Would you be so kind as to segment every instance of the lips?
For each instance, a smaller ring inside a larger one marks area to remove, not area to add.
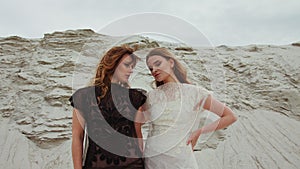
[[[155,74],[154,75],[155,78],[159,76],[161,74],[159,73]]]

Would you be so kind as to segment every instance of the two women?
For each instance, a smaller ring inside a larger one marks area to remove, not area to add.
[[[186,76],[186,71],[179,61],[175,59],[171,53],[164,48],[157,48],[150,51],[146,58],[147,64],[150,71],[155,80],[157,88],[149,92],[146,104],[145,105],[146,97],[143,91],[138,89],[129,89],[128,79],[136,62],[137,58],[133,53],[134,49],[124,46],[113,48],[107,52],[99,64],[95,78],[92,86],[77,90],[70,99],[71,103],[74,108],[73,117],[72,151],[74,167],[79,169],[82,164],[83,150],[82,146],[84,133],[83,126],[87,126],[88,140],[89,142],[85,161],[83,164],[84,168],[144,168],[144,163],[142,157],[143,144],[139,138],[142,138],[141,131],[141,123],[148,121],[150,125],[149,133],[144,151],[145,167],[150,169],[155,168],[198,168],[196,160],[193,152],[193,148],[201,134],[224,128],[233,123],[236,119],[232,111],[226,106],[213,98],[211,94],[204,88],[195,86],[189,83]],[[206,109],[220,116],[220,119],[209,125],[199,128],[198,114],[205,109]]]

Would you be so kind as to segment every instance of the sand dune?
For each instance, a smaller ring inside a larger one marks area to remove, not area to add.
[[[161,46],[168,48],[189,67],[189,74],[192,81],[213,91],[217,97],[231,107],[240,118],[234,125],[226,129],[214,133],[209,140],[197,146],[198,150],[196,152],[200,167],[206,169],[224,168],[250,169],[254,168],[265,169],[298,169],[300,164],[300,89],[300,50],[299,43],[281,46],[267,45],[232,46],[204,47],[193,47],[156,41],[138,36],[127,39],[126,43],[138,44],[142,47],[136,53],[143,59],[138,64],[132,79],[132,87],[141,87],[150,91],[152,79],[144,63],[145,55],[151,48]],[[112,37],[98,34],[90,30],[69,30],[69,31],[46,34],[41,39],[25,39],[17,36],[0,38],[0,74],[1,78],[0,109],[0,165],[6,168],[26,168],[30,169],[43,168],[72,168],[71,153],[71,122],[72,114],[68,99],[74,90],[87,84],[94,71],[99,58],[104,51],[122,40],[124,37]],[[80,80],[76,81],[73,77]]]

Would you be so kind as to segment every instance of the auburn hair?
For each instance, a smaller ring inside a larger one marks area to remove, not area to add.
[[[140,59],[132,52],[136,51],[137,47],[132,48],[127,45],[123,45],[121,46],[115,46],[106,52],[98,64],[97,67],[95,75],[92,80],[91,84],[94,86],[99,86],[101,89],[101,94],[100,99],[102,99],[106,94],[108,89],[111,84],[111,79],[116,69],[123,57],[127,54],[132,58],[132,62],[135,67],[136,62]],[[129,83],[125,83],[121,85],[123,85],[127,87],[129,87]]]

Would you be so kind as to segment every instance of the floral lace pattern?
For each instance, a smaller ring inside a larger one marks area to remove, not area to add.
[[[89,143],[84,168],[144,168],[142,154],[139,148],[137,139],[134,139],[137,137],[134,125],[134,119],[138,108],[146,101],[145,91],[138,89],[128,89],[116,84],[112,84],[104,97],[99,102],[99,97],[101,94],[101,88],[93,86],[80,89],[75,92],[70,99],[71,105],[79,111],[85,120],[87,128]]]
[[[194,86],[196,85],[169,82],[148,93],[146,104],[147,109],[144,113],[149,123],[149,132],[144,151],[145,157],[145,165],[147,169],[164,168],[191,168],[195,169],[198,168],[196,160],[192,150],[191,146],[186,145],[186,141],[192,131],[198,128],[199,115],[203,110],[199,103],[205,99],[211,93],[200,86]]]

